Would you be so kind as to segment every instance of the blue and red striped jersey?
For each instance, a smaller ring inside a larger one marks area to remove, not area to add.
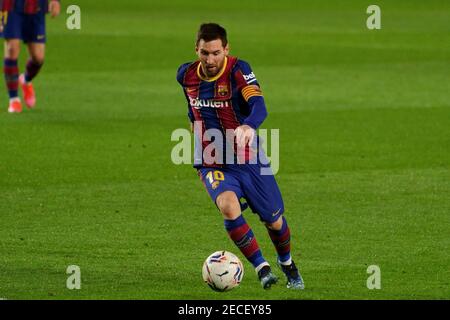
[[[226,129],[235,129],[239,126],[245,124],[257,129],[267,115],[266,109],[258,80],[248,63],[233,56],[227,56],[223,68],[214,78],[206,79],[203,75],[200,61],[183,64],[178,69],[177,79],[183,89],[188,105],[188,116],[191,122],[200,121],[202,125],[202,138],[205,130],[216,129],[222,132],[225,144]],[[245,158],[247,159],[252,156],[252,151],[248,146],[245,151]],[[203,149],[213,142],[202,139]],[[224,167],[220,164],[214,164],[208,165],[203,161],[202,166]],[[227,155],[223,154],[223,160]],[[226,150],[224,145],[222,150]]]
[[[21,13],[30,14],[35,14],[41,12],[48,13],[48,4],[49,0],[0,0],[0,7],[3,12],[8,12],[13,11]]]

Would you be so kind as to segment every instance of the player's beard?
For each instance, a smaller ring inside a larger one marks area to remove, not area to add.
[[[214,67],[205,67],[206,71],[206,76],[210,78],[215,76],[218,72],[218,69],[215,65]]]
[[[223,59],[223,61],[219,64],[214,65],[210,66],[212,68],[208,68],[208,67],[205,63],[203,66],[203,70],[206,76],[209,78],[216,76],[220,71],[222,69],[225,59]]]

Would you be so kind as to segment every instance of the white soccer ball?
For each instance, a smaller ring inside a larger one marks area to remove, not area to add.
[[[205,261],[203,265],[202,272],[203,279],[208,285],[212,289],[219,292],[228,291],[239,285],[242,280],[244,272],[243,264],[237,256],[230,252],[226,251],[217,251],[210,255]]]

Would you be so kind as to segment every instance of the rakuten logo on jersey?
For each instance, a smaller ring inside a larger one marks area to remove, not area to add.
[[[243,75],[244,78],[248,84],[256,81],[257,80],[255,75],[252,71],[251,73],[247,75]]]
[[[189,97],[190,103],[190,104],[193,108],[200,109],[205,107],[216,108],[226,108],[230,106],[229,101],[220,101],[208,99],[201,99]]]

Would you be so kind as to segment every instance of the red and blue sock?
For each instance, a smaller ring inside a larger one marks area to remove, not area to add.
[[[7,88],[10,99],[18,98],[19,75],[18,63],[17,59],[10,59],[6,58],[5,60],[4,58],[4,74]]]
[[[278,254],[278,258],[282,265],[290,265],[292,261],[291,259],[290,246],[290,230],[286,220],[283,215],[282,220],[282,226],[280,230],[274,230],[267,228],[271,239],[275,247]]]
[[[39,72],[43,64],[42,63],[38,63],[34,61],[31,59],[29,59],[26,65],[25,80],[27,83],[32,81],[36,76]]]
[[[257,271],[265,265],[268,265],[262,254],[253,232],[246,222],[243,216],[241,215],[234,220],[224,220],[224,224],[227,231],[230,237],[234,242],[250,263],[255,267]]]

